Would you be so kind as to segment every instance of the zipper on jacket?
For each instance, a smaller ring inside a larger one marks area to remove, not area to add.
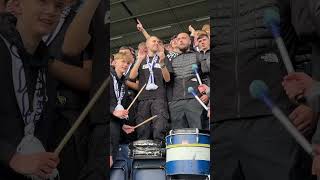
[[[239,6],[239,0],[234,0],[234,20],[234,45],[235,51],[234,49],[235,61],[235,74],[236,92],[236,97],[237,115],[238,119],[240,116],[240,93],[239,80],[238,63],[239,65],[238,52],[238,26]]]
[[[184,99],[186,97],[186,93],[185,82],[185,78],[183,78],[183,86],[184,92],[183,90],[184,94]]]
[[[185,80],[186,74],[185,73],[187,72],[185,72],[183,78],[182,77],[183,82],[183,86],[184,98],[186,97],[186,93]],[[183,54],[183,59],[185,59],[185,54]]]

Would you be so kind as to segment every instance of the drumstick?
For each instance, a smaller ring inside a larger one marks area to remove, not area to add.
[[[89,102],[83,111],[79,116],[78,118],[61,141],[59,145],[55,150],[54,153],[58,155],[59,155],[61,151],[65,145],[69,140],[73,134],[77,129],[89,112],[95,104],[102,94],[109,83],[110,81],[110,75],[108,78],[104,80],[100,87]]]
[[[137,125],[132,129],[135,129],[150,121],[157,117],[157,115],[153,116],[152,117]]]
[[[131,107],[137,99],[145,87],[147,85],[145,84],[140,90],[136,96],[127,109],[127,111],[129,111]]]

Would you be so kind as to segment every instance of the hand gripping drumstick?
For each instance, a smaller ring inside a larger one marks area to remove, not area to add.
[[[108,78],[104,80],[100,87],[89,102],[83,111],[73,125],[69,130],[53,153],[59,155],[61,151],[65,145],[69,140],[73,134],[77,129],[89,112],[95,104],[102,94],[109,83],[110,81],[110,77],[108,77]]]
[[[189,87],[188,90],[188,92],[192,94],[201,105],[207,112],[209,109],[201,100],[197,95],[195,92],[193,87]]]
[[[286,116],[274,103],[269,96],[269,91],[267,86],[264,82],[259,80],[254,80],[250,85],[250,93],[252,97],[259,99],[265,103],[269,108],[272,112],[275,117],[281,122],[284,127],[296,141],[313,159],[316,155],[313,150],[312,146],[307,140],[296,128]],[[320,180],[320,177],[317,177],[318,180]]]
[[[259,80],[255,80],[250,84],[250,88],[249,86],[251,96],[255,98],[260,100],[266,104],[276,118],[281,122],[284,127],[296,141],[306,152],[312,156],[314,156],[315,155],[313,151],[312,146],[305,138],[296,128],[290,121],[286,116],[272,100],[269,96],[269,90],[267,86],[263,81]]]
[[[154,116],[152,116],[152,117],[137,125],[132,129],[135,129],[139,127],[152,120],[158,116],[156,115]]]
[[[146,83],[140,90],[136,96],[127,109],[128,112],[132,106],[139,96],[144,89],[146,85]]]

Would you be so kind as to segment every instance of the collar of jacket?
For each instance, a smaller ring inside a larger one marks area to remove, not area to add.
[[[126,78],[125,74],[124,76],[123,74],[121,78],[118,77],[114,67],[111,67],[110,69],[110,73],[115,76],[118,81],[121,82],[125,82]]]
[[[17,19],[12,14],[8,13],[1,13],[0,16],[0,34],[11,44],[17,47],[19,55],[22,61],[25,66],[34,67],[43,67],[47,66],[49,57],[46,45],[41,41],[38,46],[34,54],[32,55],[28,53],[24,47],[24,45],[20,35],[16,28]]]

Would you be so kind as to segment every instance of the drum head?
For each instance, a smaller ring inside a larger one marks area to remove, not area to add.
[[[170,135],[173,134],[197,134],[197,133],[201,134],[205,134],[210,135],[210,131],[209,130],[205,130],[193,128],[186,128],[182,129],[174,129],[170,131]]]

